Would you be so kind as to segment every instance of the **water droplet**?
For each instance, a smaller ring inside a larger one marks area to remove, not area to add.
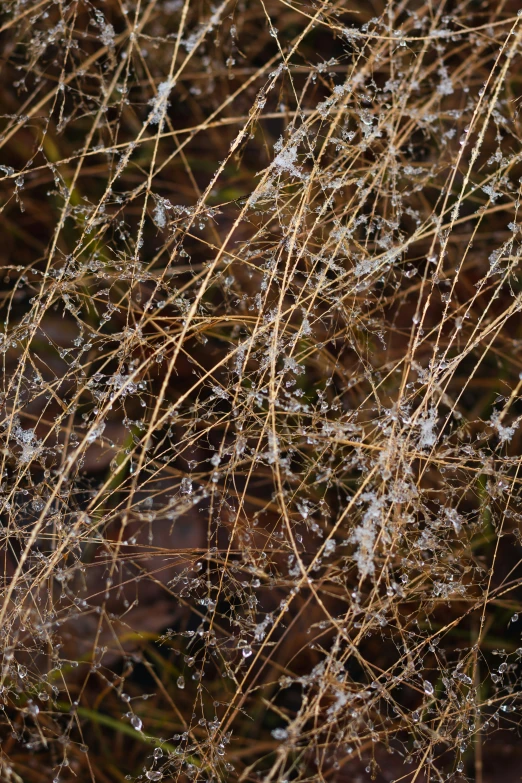
[[[434,688],[431,682],[430,682],[426,680],[423,683],[423,687],[424,691],[428,696],[432,696],[434,693]]]
[[[142,725],[143,725],[141,720],[138,716],[134,715],[133,715],[130,722],[132,726],[135,730],[140,731],[142,730]]]

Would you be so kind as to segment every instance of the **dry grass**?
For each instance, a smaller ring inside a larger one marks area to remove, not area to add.
[[[521,515],[522,321],[520,188],[522,180],[520,100],[522,21],[515,2],[343,2],[136,0],[4,0],[0,10],[2,114],[0,132],[3,387],[0,426],[3,579],[0,612],[2,644],[0,779],[7,781],[300,781],[493,781],[499,758],[516,743],[520,706]]]

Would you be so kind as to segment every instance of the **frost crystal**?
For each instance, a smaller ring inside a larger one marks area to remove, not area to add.
[[[494,411],[490,419],[490,423],[497,433],[499,438],[502,443],[510,442],[516,430],[516,426],[504,426],[501,422],[501,415],[499,411]]]
[[[152,106],[148,119],[148,124],[153,125],[162,124],[168,107],[170,105],[168,100],[171,92],[175,85],[175,83],[171,80],[166,80],[158,85],[156,96],[148,102]]]
[[[351,540],[358,546],[354,556],[361,577],[363,578],[374,573],[375,569],[374,560],[374,548],[379,528],[381,524],[384,500],[371,493],[366,493],[363,498],[369,504],[368,508],[363,517],[361,524],[355,529],[351,535]]]
[[[100,29],[100,39],[104,45],[110,47],[114,46],[115,35],[115,31],[113,25],[107,22],[104,17],[101,11],[96,11],[96,17],[98,25]]]
[[[153,214],[153,218],[154,222],[158,228],[162,229],[166,227],[168,221],[168,217],[167,212],[173,208],[171,203],[168,199],[160,197],[156,197],[156,205]]]
[[[24,429],[18,425],[13,428],[13,436],[16,441],[22,448],[21,454],[19,456],[20,463],[25,464],[29,463],[38,455],[41,450],[40,441],[37,440],[34,429]]]
[[[419,439],[419,448],[425,448],[433,446],[437,440],[435,429],[437,421],[437,413],[436,409],[432,408],[427,415],[423,416],[419,423],[420,434]]]
[[[102,422],[97,425],[88,433],[87,438],[87,443],[91,443],[100,438],[104,431],[106,426],[105,422]]]

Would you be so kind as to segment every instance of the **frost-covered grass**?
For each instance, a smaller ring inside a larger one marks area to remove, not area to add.
[[[124,0],[4,0],[0,7],[1,83],[0,153],[3,374],[0,417],[2,584],[0,624],[2,642],[0,779],[13,782],[154,780],[247,782],[496,780],[501,757],[505,782],[510,783],[507,753],[516,747],[522,704],[520,473],[522,402],[521,137],[522,17],[515,2],[356,2]]]

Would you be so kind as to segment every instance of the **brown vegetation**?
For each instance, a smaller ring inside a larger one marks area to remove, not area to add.
[[[299,782],[496,780],[500,763],[506,783],[520,775],[519,725],[522,653],[520,496],[522,435],[521,118],[522,16],[515,1],[353,2],[131,0],[4,0],[0,9],[1,94],[0,153],[3,382],[0,403],[2,593],[0,623],[2,644],[0,778],[17,783],[142,780]]]

